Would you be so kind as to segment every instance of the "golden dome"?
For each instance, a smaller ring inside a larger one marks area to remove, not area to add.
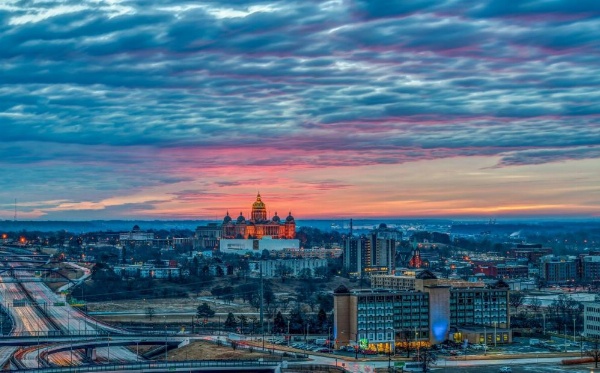
[[[260,194],[258,192],[256,201],[253,203],[252,208],[254,210],[258,209],[261,210],[266,209],[265,204],[262,202]]]

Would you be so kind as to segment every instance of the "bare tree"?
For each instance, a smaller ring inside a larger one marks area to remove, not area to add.
[[[591,349],[586,351],[586,355],[592,357],[594,361],[595,365],[595,368],[598,368],[598,363],[600,360],[600,341],[598,338],[594,338],[592,347]]]
[[[542,303],[540,299],[536,297],[532,297],[530,302],[529,305],[530,310],[531,308],[532,313],[536,314],[540,311]]]
[[[437,360],[437,356],[433,353],[431,352],[429,348],[422,348],[417,356],[413,357],[414,360],[419,362],[422,363],[422,368],[424,373],[429,371],[431,366],[436,364]]]
[[[510,292],[509,298],[509,302],[512,307],[514,307],[516,312],[518,312],[518,308],[523,305],[525,296],[522,292]]]

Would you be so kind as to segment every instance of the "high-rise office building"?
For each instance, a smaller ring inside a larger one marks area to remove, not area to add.
[[[575,281],[578,277],[577,268],[577,258],[574,256],[560,256],[548,255],[540,258],[540,277],[545,280],[547,284],[562,284]]]
[[[349,273],[358,276],[374,273],[385,274],[392,274],[395,268],[396,254],[396,244],[401,240],[401,232],[394,229],[387,228],[386,224],[381,224],[378,228],[372,231],[366,236],[357,237],[351,236],[346,239],[344,251],[344,266]]]
[[[370,266],[371,250],[370,242],[364,236],[360,237],[355,237],[351,236],[346,239],[344,249],[344,267],[350,276],[359,277],[363,275],[365,268]]]

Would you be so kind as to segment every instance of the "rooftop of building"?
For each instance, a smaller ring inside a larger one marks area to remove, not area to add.
[[[364,295],[383,295],[406,294],[423,294],[423,292],[415,290],[402,290],[382,289],[378,288],[372,289],[349,289],[341,284],[339,287],[334,290],[334,295],[344,294],[361,296]]]

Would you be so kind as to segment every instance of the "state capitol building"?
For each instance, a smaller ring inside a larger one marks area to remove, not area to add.
[[[266,207],[261,198],[260,193],[258,193],[255,201],[252,205],[252,211],[249,219],[244,218],[242,211],[235,221],[230,217],[228,211],[223,220],[221,238],[228,239],[260,239],[264,236],[269,236],[274,239],[293,239],[295,236],[295,230],[296,224],[294,218],[290,213],[283,222],[276,212],[272,218],[268,220]]]

